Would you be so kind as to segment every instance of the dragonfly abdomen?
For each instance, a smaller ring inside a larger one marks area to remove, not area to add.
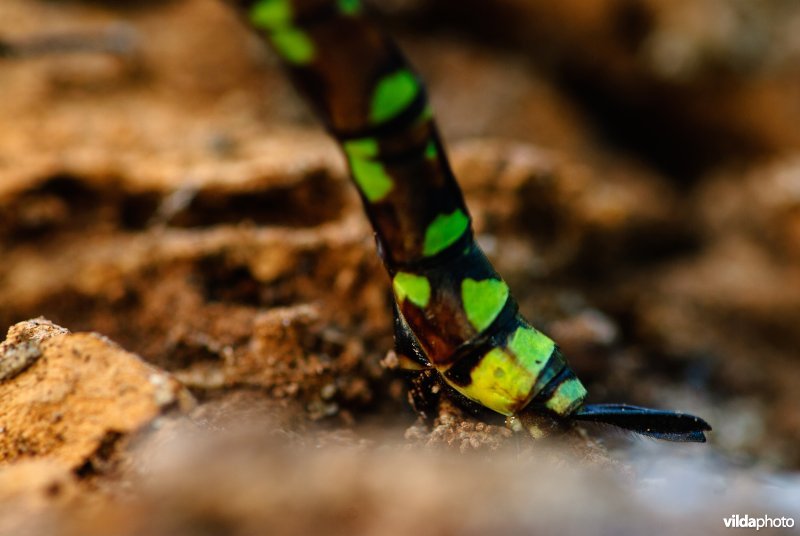
[[[436,368],[448,384],[467,397],[506,416],[518,412],[539,395],[542,406],[564,417],[581,404],[586,393],[552,341],[531,326],[518,314],[517,305],[508,288],[474,240],[470,216],[444,151],[422,82],[390,39],[363,18],[359,3],[354,0],[261,0],[245,2],[251,23],[259,29],[288,66],[294,80],[341,145],[368,216],[374,228],[380,255],[389,273],[403,330],[395,336],[411,338],[407,345],[417,345],[427,365]]]

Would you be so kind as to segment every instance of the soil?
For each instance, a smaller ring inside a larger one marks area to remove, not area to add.
[[[507,532],[580,534],[723,532],[722,517],[735,513],[795,515],[800,501],[800,330],[800,50],[793,30],[800,22],[800,8],[778,0],[749,4],[711,0],[428,2],[386,0],[370,4],[428,82],[433,104],[483,247],[512,289],[526,317],[557,340],[595,402],[623,402],[695,412],[714,426],[707,445],[661,444],[596,427],[570,427],[537,441],[508,429],[495,417],[471,414],[444,396],[427,422],[410,410],[405,380],[393,366],[389,284],[341,155],[288,84],[275,59],[220,1],[145,2],[4,0],[0,6],[0,43],[26,43],[69,34],[113,48],[0,59],[0,330],[9,331],[0,356],[0,534],[240,534],[329,532],[342,534]]]

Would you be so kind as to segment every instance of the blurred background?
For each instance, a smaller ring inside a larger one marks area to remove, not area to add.
[[[790,0],[496,0],[375,0],[366,3],[377,21],[394,35],[425,81],[482,245],[514,292],[526,317],[558,341],[594,402],[626,402],[693,412],[713,425],[709,446],[668,446],[595,429],[536,446],[446,404],[430,427],[419,423],[407,404],[404,384],[384,358],[392,345],[389,286],[339,152],[288,83],[273,56],[224,3],[216,0],[132,1],[3,0],[0,14],[0,330],[39,315],[73,332],[96,331],[176,380],[185,404],[157,411],[138,428],[86,417],[111,400],[66,398],[51,408],[60,424],[14,428],[8,416],[0,439],[0,495],[9,506],[4,523],[17,532],[103,534],[109,526],[135,534],[252,534],[269,527],[300,533],[324,525],[344,532],[381,533],[392,527],[432,533],[490,530],[579,533],[586,529],[723,532],[722,515],[800,515],[800,447],[800,4]],[[89,446],[74,450],[69,420],[99,422]],[[21,389],[16,379],[0,384],[2,414],[21,411],[8,393]],[[67,352],[70,341],[59,339],[41,352]],[[88,378],[100,373],[87,364],[75,373]],[[56,387],[38,383],[41,394]]]

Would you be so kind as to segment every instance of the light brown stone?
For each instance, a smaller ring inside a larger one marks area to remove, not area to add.
[[[51,458],[74,468],[82,465],[102,446],[107,445],[110,438],[118,438],[139,429],[172,407],[185,407],[191,404],[191,397],[181,384],[169,374],[146,363],[137,356],[124,350],[106,338],[94,333],[71,333],[42,319],[18,323],[11,327],[6,342],[0,345],[0,365],[10,357],[18,360],[19,349],[24,347],[31,358],[26,366],[0,384],[0,461],[9,462],[24,458]]]

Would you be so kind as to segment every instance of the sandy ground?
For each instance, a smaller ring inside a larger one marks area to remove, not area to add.
[[[0,352],[0,534],[109,534],[418,533],[633,534],[724,533],[723,517],[739,514],[800,517],[800,363],[800,105],[800,10],[791,3],[640,0],[452,2],[384,1],[372,4],[425,78],[482,244],[513,290],[525,315],[558,341],[595,402],[628,402],[695,412],[714,425],[707,445],[663,444],[601,429],[576,428],[539,442],[510,432],[496,419],[476,418],[443,399],[432,422],[419,421],[407,404],[405,383],[385,357],[392,346],[389,285],[375,254],[370,231],[336,148],[315,122],[269,54],[220,2],[208,0],[139,3],[7,0],[0,4],[0,41],[19,43],[70,33],[110,40],[117,53],[87,52],[0,60],[0,330],[10,330]]]

